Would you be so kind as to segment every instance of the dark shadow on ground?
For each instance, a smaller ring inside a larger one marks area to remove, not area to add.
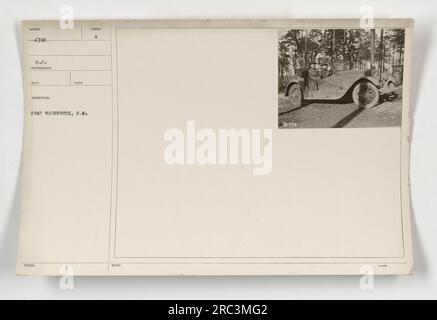
[[[306,103],[301,103],[303,104],[299,107],[290,109],[286,111],[278,113],[278,116],[282,116],[301,109],[309,105],[311,103],[304,102]]]
[[[357,109],[339,121],[333,126],[331,127],[334,128],[342,128],[352,121],[352,120],[366,109],[363,108],[357,108]]]
[[[300,107],[294,108],[278,113],[278,116],[282,116],[290,113],[304,108],[312,104],[336,104],[340,105],[343,104],[347,104],[351,102],[351,98],[343,98],[345,97],[335,100],[323,99],[319,99],[305,100]]]

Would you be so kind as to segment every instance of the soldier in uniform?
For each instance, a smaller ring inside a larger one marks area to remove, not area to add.
[[[322,79],[326,78],[330,76],[330,71],[328,69],[328,65],[325,63],[322,64],[322,70],[321,68],[320,75],[321,79]]]
[[[328,56],[327,58],[326,51],[324,50],[320,50],[322,51],[317,54],[315,59],[317,64],[321,66],[323,66],[324,63],[327,63]]]
[[[318,90],[318,80],[320,80],[320,74],[318,70],[316,68],[316,63],[315,61],[311,61],[310,66],[310,68],[308,72],[308,82],[309,88],[311,91],[316,90]]]

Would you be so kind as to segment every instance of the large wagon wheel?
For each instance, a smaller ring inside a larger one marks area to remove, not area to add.
[[[361,108],[372,108],[378,103],[379,99],[379,91],[377,87],[372,83],[368,81],[362,81],[355,86],[352,93],[353,100],[356,105]]]

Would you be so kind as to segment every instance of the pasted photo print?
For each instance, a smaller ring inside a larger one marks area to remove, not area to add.
[[[404,56],[405,29],[280,29],[279,33],[278,56],[278,127],[290,129],[295,128],[313,128],[382,127],[401,126],[402,114],[402,91]]]

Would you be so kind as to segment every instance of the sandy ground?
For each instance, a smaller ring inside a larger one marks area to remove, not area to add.
[[[283,93],[278,96],[279,105],[278,128],[316,128],[379,127],[401,126],[402,117],[402,90],[400,89],[389,97],[384,97],[380,99],[380,103],[371,109],[364,109],[358,108],[352,101],[320,101],[305,103],[299,108],[291,109],[288,102],[288,99]]]

